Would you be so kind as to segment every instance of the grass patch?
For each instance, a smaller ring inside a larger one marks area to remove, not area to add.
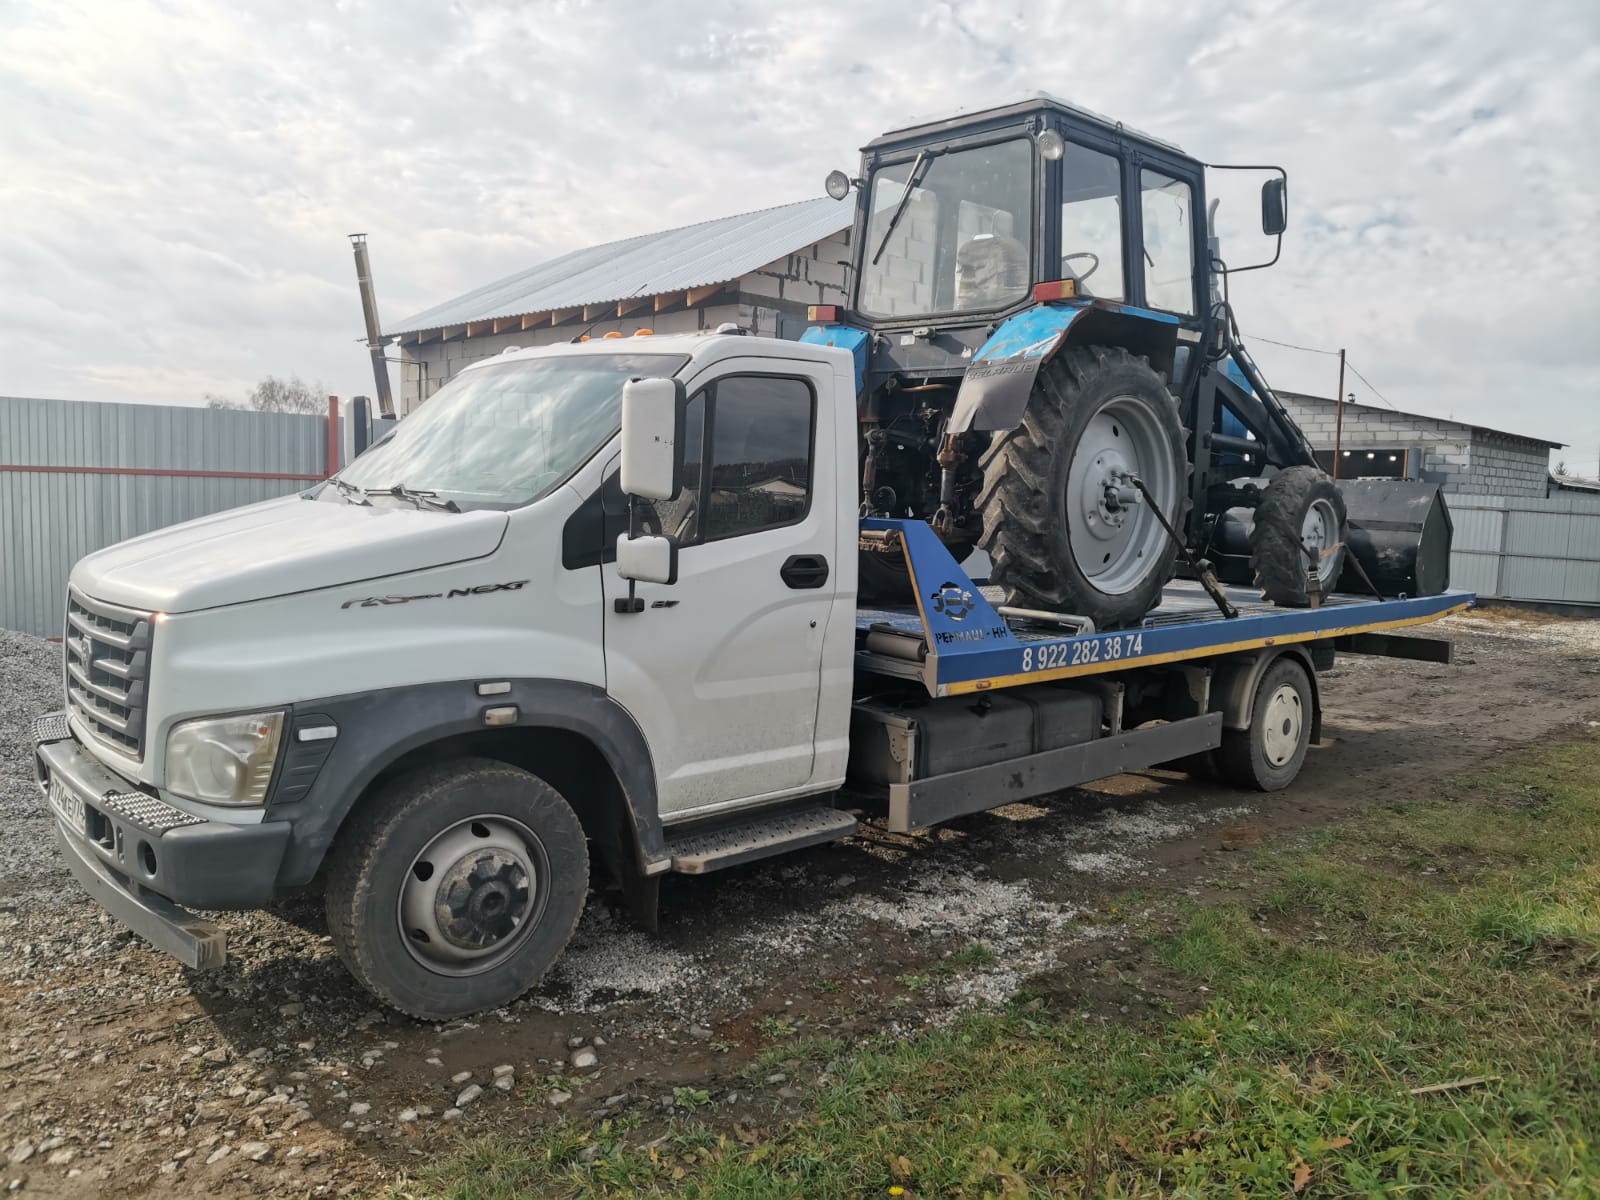
[[[1600,1175],[1600,1006],[1600,742],[1590,740],[1543,750],[1451,786],[1442,800],[1376,806],[1332,830],[1258,851],[1226,904],[1154,898],[1179,928],[1150,945],[1169,973],[1192,984],[1206,1006],[1181,1017],[1138,1024],[1101,1023],[1014,1006],[908,1041],[875,1040],[842,1056],[828,1083],[809,1093],[807,1118],[769,1132],[717,1127],[711,1110],[675,1124],[650,1148],[605,1122],[550,1127],[521,1142],[471,1142],[394,1189],[394,1196],[492,1200],[519,1196],[612,1197],[669,1193],[694,1197],[913,1196],[1594,1196]],[[831,1056],[842,1046],[798,1040],[782,1048],[791,1058]]]

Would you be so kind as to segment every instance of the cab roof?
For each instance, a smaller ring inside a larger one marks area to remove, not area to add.
[[[833,362],[846,352],[827,347],[785,339],[726,332],[708,331],[699,333],[592,338],[583,342],[562,342],[521,349],[512,349],[477,360],[462,368],[463,372],[491,364],[546,358],[598,355],[675,355],[703,361],[739,356],[769,357],[820,362]]]
[[[950,116],[922,118],[888,131],[868,143],[865,152],[943,133],[953,133],[970,125],[1038,112],[1058,112],[1078,123],[1093,125],[1108,133],[1127,135],[1187,157],[1192,157],[1176,144],[1143,132],[1114,119],[1041,91],[1014,100],[965,108]]]

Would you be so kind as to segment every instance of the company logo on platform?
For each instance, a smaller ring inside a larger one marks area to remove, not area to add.
[[[932,596],[936,611],[954,621],[962,621],[974,608],[972,592],[951,581],[946,581]]]

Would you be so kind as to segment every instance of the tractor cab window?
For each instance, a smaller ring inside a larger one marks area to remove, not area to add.
[[[1146,301],[1150,307],[1190,316],[1196,313],[1194,277],[1194,232],[1192,220],[1192,192],[1189,184],[1150,169],[1141,171],[1141,193]]]
[[[1117,300],[1126,299],[1123,270],[1123,227],[1120,166],[1117,158],[1068,141],[1062,161],[1062,199],[1060,233],[1060,278],[1076,280],[1078,295]]]
[[[881,317],[916,316],[997,309],[1026,298],[1031,284],[1034,175],[1032,141],[1020,138],[993,144],[923,156],[884,167],[873,176],[858,305],[865,314]]]

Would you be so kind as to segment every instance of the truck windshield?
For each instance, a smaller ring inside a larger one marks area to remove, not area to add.
[[[1031,283],[1033,212],[1033,144],[1025,137],[991,144],[927,156],[919,167],[913,158],[882,168],[873,175],[857,307],[865,314],[882,317],[916,316],[995,309],[1026,297]]]
[[[555,488],[605,444],[619,429],[622,383],[633,377],[670,377],[689,360],[682,354],[590,354],[516,360],[477,367],[457,376],[397,426],[393,434],[348,465],[337,478],[362,490],[388,490],[398,485],[415,492],[433,493],[464,508],[509,508],[529,503]]]

